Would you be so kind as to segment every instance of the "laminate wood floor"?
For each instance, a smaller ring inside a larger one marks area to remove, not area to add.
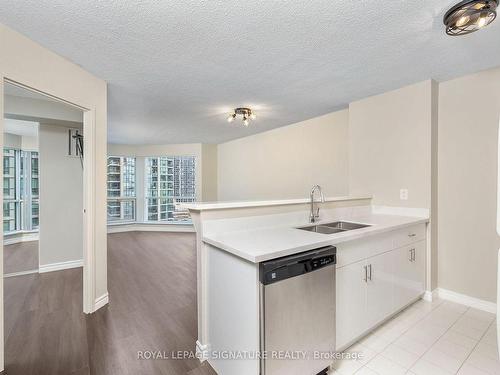
[[[4,246],[4,274],[7,274],[34,270],[38,270],[39,266],[38,253],[38,241],[31,241],[27,242],[22,242]]]
[[[139,359],[140,353],[150,352],[170,356],[172,352],[186,351],[194,352],[197,333],[196,300],[196,256],[194,235],[189,233],[129,232],[108,235],[108,289],[110,296],[110,304],[89,316],[82,314],[82,269],[76,269],[40,274],[13,277],[4,279],[5,315],[6,374],[13,375],[125,375],[129,374],[160,375],[215,375],[208,364],[200,364],[196,358],[177,359]]]

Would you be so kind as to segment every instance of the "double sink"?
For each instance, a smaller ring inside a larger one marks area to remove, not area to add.
[[[337,221],[335,222],[327,223],[315,225],[311,225],[297,228],[297,229],[313,232],[325,234],[331,234],[343,232],[358,229],[369,227],[371,225],[356,223],[341,221]]]

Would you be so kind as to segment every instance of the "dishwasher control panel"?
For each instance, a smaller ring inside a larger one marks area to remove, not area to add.
[[[321,268],[334,265],[336,262],[336,248],[332,246],[326,247],[297,254],[260,263],[260,280],[262,284],[266,285],[314,271]]]

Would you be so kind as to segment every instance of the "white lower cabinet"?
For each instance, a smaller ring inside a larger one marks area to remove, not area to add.
[[[406,305],[424,292],[425,288],[425,250],[426,244],[424,240],[420,242],[394,250],[395,263],[398,267],[395,267],[394,297],[395,307],[400,308]]]
[[[425,254],[426,242],[419,236],[420,241],[397,249],[389,250],[376,255],[360,259],[356,262],[338,267],[336,271],[336,349],[341,350],[387,318],[417,298],[424,292],[425,270]],[[338,245],[339,257],[342,251],[351,251],[351,247],[345,247]]]
[[[366,294],[367,282],[365,281],[366,275],[366,261],[364,260],[336,269],[336,349],[343,347],[348,343],[363,333],[367,328],[366,314],[367,298]]]
[[[367,303],[366,307],[367,315],[366,317],[368,329],[382,321],[393,312],[394,306],[393,298],[394,292],[394,257],[392,252],[387,252],[367,259],[368,274],[367,291]]]

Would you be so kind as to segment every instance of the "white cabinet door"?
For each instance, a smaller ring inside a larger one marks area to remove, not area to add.
[[[399,309],[405,306],[421,295],[424,291],[425,275],[425,241],[422,241],[397,249],[393,251],[394,255],[395,270],[394,275],[394,294],[395,310]]]
[[[426,241],[421,241],[416,243],[409,246],[413,251],[413,267],[411,275],[412,275],[411,291],[414,299],[420,296],[424,293],[425,289],[425,270],[426,248]]]
[[[366,309],[368,322],[369,327],[374,326],[388,317],[394,310],[394,303],[393,299],[394,289],[394,261],[393,250],[367,259],[368,272],[367,305]]]
[[[367,284],[365,270],[366,262],[364,260],[342,267],[336,269],[336,350],[340,349],[363,333],[368,327],[366,316],[366,298]]]

